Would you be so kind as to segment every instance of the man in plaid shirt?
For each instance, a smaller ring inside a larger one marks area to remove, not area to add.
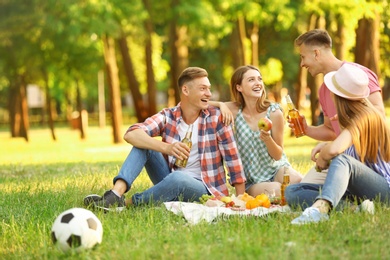
[[[223,124],[220,110],[208,104],[211,97],[210,84],[207,71],[197,67],[189,67],[183,71],[178,80],[178,84],[180,91],[181,102],[173,108],[167,108],[148,118],[142,123],[138,123],[131,126],[124,135],[124,139],[134,146],[122,166],[118,174],[113,180],[114,186],[111,190],[106,191],[102,197],[94,194],[84,198],[85,205],[107,211],[111,210],[122,211],[126,205],[139,205],[152,202],[183,201],[196,201],[204,194],[211,194],[217,197],[229,196],[225,169],[227,169],[230,184],[235,187],[236,195],[244,193],[246,181],[231,127]],[[123,194],[129,191],[132,184],[139,175],[144,167],[154,185],[143,192],[134,194],[131,198],[125,201]],[[192,149],[181,142],[191,124],[193,128],[192,139]],[[187,167],[179,168],[174,165],[176,158],[188,159]]]

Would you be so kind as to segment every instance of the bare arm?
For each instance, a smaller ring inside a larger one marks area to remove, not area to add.
[[[124,137],[125,141],[137,148],[152,150],[176,157],[177,158],[183,159],[188,157],[190,153],[188,146],[180,142],[176,142],[171,144],[164,142],[150,136],[145,132],[141,129],[136,129],[126,133]]]
[[[260,139],[264,142],[267,147],[268,152],[271,157],[276,160],[280,160],[282,156],[283,152],[283,144],[284,126],[285,124],[283,115],[282,111],[278,110],[275,110],[277,111],[271,113],[270,118],[272,122],[272,126],[271,133],[261,130],[260,137]]]
[[[234,102],[227,102],[213,101],[209,101],[209,104],[216,107],[220,108],[222,115],[222,120],[225,125],[229,125],[232,123],[234,123],[234,119],[236,116],[238,112],[238,105]]]
[[[316,140],[323,141],[333,141],[337,136],[332,127],[330,121],[329,117],[325,116],[324,117],[324,124],[317,126],[308,126],[306,120],[307,119],[304,119],[305,129],[306,135]]]
[[[368,98],[368,99],[375,108],[385,117],[386,117],[385,112],[382,95],[381,96],[381,92],[377,91],[372,93],[371,93]]]
[[[241,195],[239,194],[244,194],[245,192],[245,183],[238,183],[234,185],[235,190],[236,192],[236,196]]]
[[[320,151],[316,160],[316,165],[321,169],[326,169],[328,166],[330,160],[336,156],[342,153],[349,147],[352,145],[352,136],[348,129],[344,129],[340,134],[334,141],[329,143],[325,145],[320,144],[316,146],[321,146]]]

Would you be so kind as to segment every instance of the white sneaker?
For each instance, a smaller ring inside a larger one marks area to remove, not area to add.
[[[375,207],[373,202],[367,199],[368,200],[364,200],[356,209],[356,212],[366,212],[370,214],[375,214]]]
[[[299,225],[303,224],[316,223],[329,220],[329,218],[328,214],[324,213],[321,213],[318,208],[312,207],[308,207],[303,211],[302,215],[298,217],[291,221],[291,224]]]

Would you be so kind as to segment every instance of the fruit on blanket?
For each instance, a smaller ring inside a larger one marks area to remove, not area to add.
[[[258,127],[260,130],[269,131],[272,127],[272,121],[269,119],[265,117],[266,118],[261,118],[258,122]]]
[[[229,202],[233,202],[232,201],[231,197],[227,196],[225,196],[220,199],[220,200],[226,204],[231,203]]]
[[[263,202],[262,207],[269,208],[271,205],[271,201],[269,200],[267,200]]]
[[[263,193],[264,194],[257,195],[256,198],[260,203],[261,206],[267,208],[269,208],[271,206],[271,202],[268,196],[269,195],[267,195]]]
[[[261,206],[260,201],[256,199],[250,199],[252,200],[248,200],[246,203],[246,209],[253,209]]]
[[[228,208],[234,207],[235,205],[234,201],[229,201],[231,202],[225,203],[225,207]]]
[[[210,199],[216,199],[214,195],[204,194],[199,198],[199,202],[203,204],[204,204]]]
[[[254,197],[246,193],[242,194],[241,193],[238,197],[237,195],[237,198],[245,202],[249,201],[250,200],[254,199]]]
[[[271,204],[269,197],[265,194],[259,194],[261,195],[257,195],[255,198],[249,199],[246,203],[246,209],[253,209],[259,207],[263,207],[268,208],[272,205]]]
[[[262,193],[262,194],[256,196],[256,199],[260,201],[264,201],[269,200],[269,198],[266,194]]]

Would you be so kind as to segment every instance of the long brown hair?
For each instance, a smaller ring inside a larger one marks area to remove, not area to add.
[[[261,74],[259,70],[259,69],[252,65],[244,65],[246,66],[241,66],[236,69],[232,76],[230,81],[231,93],[235,101],[240,104],[243,109],[245,106],[245,101],[243,96],[241,92],[238,91],[236,86],[242,84],[243,77],[245,73],[249,70],[255,70],[259,72]],[[267,99],[266,98],[266,92],[264,84],[263,85],[263,92],[261,96],[257,101],[256,105],[256,109],[259,113],[265,110],[270,106],[271,102]]]
[[[377,162],[378,150],[382,159],[387,162],[390,161],[390,130],[385,120],[378,110],[366,99],[358,100],[349,100],[335,95],[335,103],[337,110],[338,119],[341,127],[349,130],[352,136],[352,141],[358,154],[362,162],[366,160],[376,163]]]

